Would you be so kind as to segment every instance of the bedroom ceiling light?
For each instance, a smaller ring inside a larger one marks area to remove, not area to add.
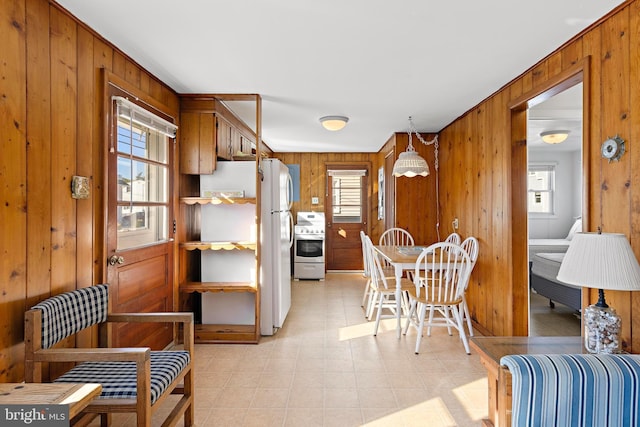
[[[426,145],[435,145],[435,169],[438,170],[438,136],[436,135],[432,141],[425,141],[415,128],[411,116],[409,116],[408,146],[405,152],[400,153],[400,154],[394,165],[392,174],[397,177],[404,176],[408,177],[423,176],[428,176],[430,172],[426,160],[418,154],[412,144],[412,133],[415,134],[419,141]]]
[[[319,119],[323,127],[328,130],[333,131],[337,131],[343,129],[346,125],[349,119],[345,116],[324,116]]]
[[[605,301],[604,290],[632,291],[640,290],[640,266],[625,234],[603,233],[599,231],[595,233],[575,233],[561,264],[557,277],[559,281],[576,286],[599,289],[599,298],[597,303],[584,308],[583,318],[585,326],[585,347],[589,353],[620,353],[620,333],[621,320],[613,308],[609,307]]]
[[[550,131],[540,132],[540,136],[543,142],[550,144],[556,144],[561,143],[567,139],[570,131],[566,130],[554,130]]]

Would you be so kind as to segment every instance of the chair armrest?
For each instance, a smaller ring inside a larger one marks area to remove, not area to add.
[[[77,362],[100,361],[132,361],[138,363],[150,360],[150,348],[133,348],[67,348],[45,349],[39,350],[33,353],[33,360],[37,362]]]
[[[166,322],[189,323],[193,323],[193,313],[189,312],[156,312],[152,313],[112,313],[107,315],[107,322],[138,322],[142,323],[147,322]]]
[[[168,322],[183,323],[183,338],[182,336],[184,350],[189,352],[191,354],[194,347],[194,317],[192,312],[157,312],[153,313],[112,313],[107,316],[107,322],[161,322]]]

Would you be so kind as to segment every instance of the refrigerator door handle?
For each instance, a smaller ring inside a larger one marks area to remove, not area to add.
[[[289,219],[289,248],[293,247],[294,235],[293,231],[294,229],[294,219],[292,213],[289,211],[287,211]]]
[[[293,180],[290,174],[288,172],[286,176],[287,178],[287,205],[289,210],[290,210],[292,206],[293,194],[294,189],[293,188]]]

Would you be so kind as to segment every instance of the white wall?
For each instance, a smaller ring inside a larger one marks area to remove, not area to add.
[[[581,169],[581,156],[579,151],[571,152],[562,152],[530,150],[528,156],[529,163],[547,163],[556,165],[556,216],[547,218],[541,218],[529,217],[529,238],[543,239],[548,238],[564,238],[573,224],[576,217],[581,215],[582,198]]]

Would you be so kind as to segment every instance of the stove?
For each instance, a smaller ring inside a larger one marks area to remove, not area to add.
[[[314,212],[298,212],[297,217],[297,223],[294,228],[294,279],[309,279],[324,280],[325,274],[325,262],[324,258],[325,244],[325,218],[324,213]]]

